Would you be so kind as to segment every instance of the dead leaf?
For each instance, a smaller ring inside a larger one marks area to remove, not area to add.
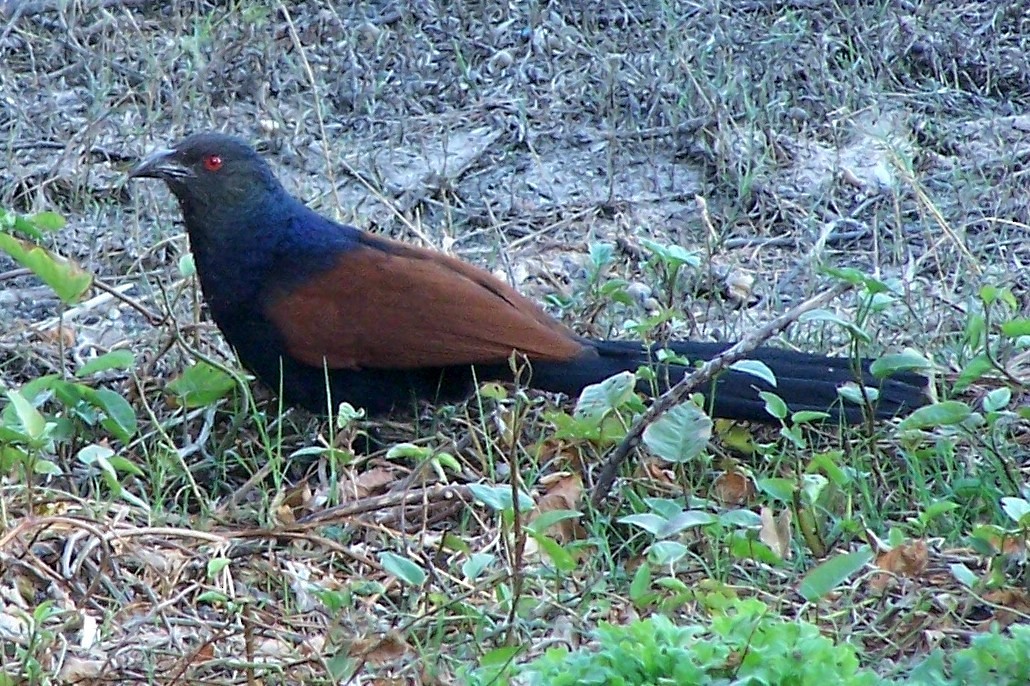
[[[649,478],[661,485],[672,486],[677,484],[674,470],[665,467],[668,463],[653,457],[648,457],[640,462],[637,470],[637,476]]]
[[[992,624],[1000,625],[1000,628],[1005,628],[1020,620],[1030,613],[1030,597],[1027,592],[1020,589],[1007,588],[989,591],[982,596],[985,601],[995,606],[996,614],[988,619],[980,623],[979,628],[983,631],[989,631]]]
[[[907,544],[898,545],[891,550],[878,554],[875,565],[891,574],[874,574],[870,581],[872,588],[878,591],[884,591],[897,577],[910,578],[919,578],[925,571],[928,564],[928,548],[925,541],[921,539]]]
[[[380,638],[356,638],[350,647],[349,653],[351,657],[363,660],[370,665],[379,666],[402,659],[412,651],[397,632],[390,632]]]
[[[365,498],[395,481],[394,471],[384,466],[377,466],[362,472],[355,478],[341,480],[339,487],[340,500],[349,501]]]
[[[105,655],[94,655],[91,659],[77,657],[73,655],[68,655],[64,658],[58,679],[62,683],[80,683],[84,681],[98,679],[108,661]]]
[[[75,345],[76,339],[76,332],[73,327],[66,325],[59,325],[40,332],[40,338],[47,342],[55,345],[59,343],[65,348],[69,348]]]
[[[790,545],[791,537],[791,531],[792,513],[790,509],[785,509],[778,515],[774,517],[772,508],[767,507],[761,507],[761,526],[759,536],[760,541],[770,547],[782,560],[790,560],[792,556],[792,549]]]
[[[558,472],[542,478],[539,484],[547,490],[538,500],[536,506],[530,516],[529,521],[533,521],[544,513],[559,510],[579,510],[583,489],[582,479],[576,474],[565,472]],[[560,544],[585,537],[585,531],[577,519],[570,519],[560,521],[549,528],[548,533]]]
[[[732,468],[717,477],[713,484],[713,496],[721,503],[725,505],[743,505],[755,495],[755,489],[753,481],[748,474],[738,469]]]

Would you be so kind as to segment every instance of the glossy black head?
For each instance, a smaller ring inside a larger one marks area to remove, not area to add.
[[[162,179],[178,199],[188,220],[191,215],[218,215],[254,205],[270,192],[277,192],[280,187],[270,168],[249,145],[234,137],[216,133],[199,133],[187,137],[170,149],[159,149],[150,154],[129,171],[129,178],[144,177]]]

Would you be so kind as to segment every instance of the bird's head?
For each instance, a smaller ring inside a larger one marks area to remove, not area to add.
[[[270,168],[250,146],[237,138],[217,133],[200,133],[186,137],[172,148],[155,150],[129,171],[129,178],[155,178],[163,180],[178,199],[189,224],[190,216],[232,215],[241,213],[260,205],[261,200],[281,188]]]

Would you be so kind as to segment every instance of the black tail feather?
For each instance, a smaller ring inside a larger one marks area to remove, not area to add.
[[[877,389],[880,395],[873,405],[875,418],[887,418],[906,414],[928,402],[928,379],[918,374],[903,371],[881,380],[869,374],[870,359],[862,360],[860,379],[855,371],[856,361],[848,358],[823,356],[767,347],[751,352],[746,358],[760,361],[767,365],[776,377],[777,385],[773,387],[754,375],[734,370],[724,371],[717,379],[713,402],[711,388],[702,389],[713,417],[768,422],[774,420],[765,409],[765,401],[758,396],[759,391],[771,391],[783,399],[792,412],[807,410],[828,412],[833,419],[851,423],[861,422],[867,412],[863,406],[845,402],[838,393],[838,387],[850,382]],[[634,371],[640,366],[654,361],[643,344],[629,341],[595,341],[592,352],[571,362],[534,364],[531,386],[575,396],[586,386],[623,371]],[[665,347],[694,363],[707,361],[733,344],[727,343],[677,342]],[[661,375],[674,384],[694,367],[668,366]]]

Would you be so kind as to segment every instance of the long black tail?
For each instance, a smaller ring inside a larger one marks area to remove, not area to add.
[[[764,347],[749,353],[748,358],[766,363],[776,377],[777,384],[774,388],[754,375],[732,370],[724,371],[717,379],[713,398],[711,387],[703,389],[712,416],[731,419],[769,422],[774,420],[765,410],[765,401],[758,396],[759,391],[771,391],[784,400],[792,412],[807,410],[828,412],[834,419],[852,423],[861,422],[866,413],[862,406],[845,402],[838,393],[838,387],[851,381],[879,390],[873,409],[877,418],[888,418],[906,414],[928,402],[928,379],[916,373],[899,373],[882,380],[874,378],[869,372],[870,359],[861,361],[861,379],[855,375],[853,359],[840,357],[831,357]],[[582,356],[574,361],[559,363],[535,363],[532,372],[531,386],[575,396],[586,386],[623,371],[632,371],[653,360],[642,343],[629,341],[594,341],[596,353]],[[668,343],[669,349],[692,362],[708,360],[729,347],[730,343],[687,342]],[[678,382],[690,368],[676,366],[667,368],[667,377],[670,383]]]

